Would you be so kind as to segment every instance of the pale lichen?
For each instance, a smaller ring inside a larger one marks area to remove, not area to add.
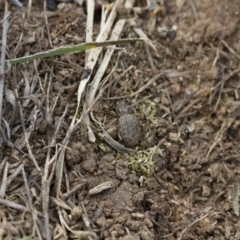
[[[140,178],[142,177],[147,178],[151,176],[153,168],[155,164],[154,160],[154,156],[158,155],[159,156],[163,157],[164,155],[163,151],[158,147],[157,146],[150,148],[149,148],[145,150],[140,150],[135,153],[131,155],[127,155],[127,161],[124,162],[129,166],[131,170],[142,175]]]

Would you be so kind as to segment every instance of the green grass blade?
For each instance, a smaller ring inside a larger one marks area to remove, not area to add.
[[[136,38],[132,39],[122,39],[115,41],[96,42],[88,43],[84,43],[76,45],[70,46],[64,46],[54,49],[49,50],[44,52],[37,53],[33,55],[26,56],[14,59],[8,60],[7,59],[7,63],[13,64],[22,63],[28,61],[37,59],[41,58],[45,58],[55,56],[61,55],[63,54],[74,53],[87,50],[94,48],[106,46],[109,46],[123,43],[139,41],[143,41],[144,40],[139,38]]]

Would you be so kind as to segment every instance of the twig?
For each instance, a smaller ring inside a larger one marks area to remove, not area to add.
[[[87,183],[86,181],[83,183],[78,184],[76,187],[75,187],[62,195],[62,198],[65,199],[66,199],[76,192],[83,188]]]
[[[148,60],[153,72],[154,72],[155,74],[156,70],[153,60],[151,53],[149,49],[149,47],[147,43],[145,42],[143,42],[145,50],[146,51]]]
[[[129,96],[132,97],[138,94],[146,89],[156,81],[162,76],[164,75],[164,72],[163,71],[161,72],[154,77],[150,80],[143,86],[134,93],[133,93]]]

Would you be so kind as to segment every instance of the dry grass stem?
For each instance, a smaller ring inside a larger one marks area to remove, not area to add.
[[[63,211],[58,210],[59,217],[62,227],[65,228],[72,233],[75,238],[78,237],[76,238],[83,239],[88,239],[89,237],[93,237],[95,239],[99,239],[95,233],[94,232],[86,231],[82,231],[72,230],[68,225],[64,219],[62,212]]]
[[[131,98],[140,93],[146,89],[148,88],[161,77],[164,76],[164,72],[162,70],[161,72],[148,81],[147,83],[135,92],[130,95]]]
[[[194,14],[195,20],[196,21],[198,21],[199,18],[198,15],[195,5],[193,1],[194,0],[188,0]]]
[[[10,176],[8,176],[7,182],[7,186],[9,186],[14,179],[18,174],[19,174],[20,170],[21,172],[24,166],[24,164],[20,164]]]
[[[83,188],[87,183],[86,181],[83,183],[81,183],[72,189],[62,195],[62,198],[65,199],[69,198],[69,197]]]
[[[217,111],[217,109],[220,103],[222,94],[223,92],[224,87],[224,83],[225,83],[223,79],[224,79],[224,73],[222,73],[221,82],[220,90],[219,91],[217,101],[214,108],[214,111]]]
[[[44,0],[44,12],[45,24],[47,31],[48,39],[50,47],[53,48],[53,46],[51,38],[49,26],[47,13],[46,9],[47,11],[46,6],[46,0]]]
[[[18,102],[19,112],[20,116],[21,124],[23,131],[25,143],[28,150],[28,152],[29,156],[36,168],[39,172],[41,171],[40,167],[39,167],[37,162],[33,153],[30,145],[29,142],[30,133],[28,132],[27,131],[25,126],[23,110],[20,102]],[[18,99],[18,94],[17,90],[15,90],[15,94]]]
[[[42,202],[44,218],[45,231],[46,233],[47,239],[51,239],[50,233],[49,222],[49,212],[48,214],[49,208],[49,200],[50,186],[52,178],[53,178],[54,170],[56,171],[56,177],[57,181],[60,181],[58,177],[59,175],[58,171],[62,171],[63,170],[56,167],[60,165],[57,165],[57,159],[58,155],[61,150],[55,152],[55,154],[51,161],[50,157],[51,153],[51,148],[49,148],[46,159],[45,163],[44,172],[42,179],[42,197],[43,201]],[[67,113],[68,107],[67,105],[63,114],[59,120],[54,133],[51,140],[50,145],[50,146],[54,146],[56,142],[56,137],[58,133],[62,123]],[[56,163],[52,166],[52,169],[50,169],[51,165],[50,164],[54,162],[53,161]],[[57,192],[57,197],[59,193],[60,192]]]
[[[86,2],[87,6],[87,13],[86,30],[86,43],[91,42],[93,41],[92,37],[93,33],[93,29],[94,15],[95,2],[94,0],[90,0]],[[89,54],[91,50],[88,50],[86,51],[86,55],[85,59],[86,63],[86,65],[88,60]]]
[[[83,221],[85,226],[88,231],[93,232],[93,231],[90,225],[91,223],[91,222],[88,216],[84,203],[81,201],[82,214],[81,215]]]
[[[3,175],[1,186],[0,191],[0,198],[4,198],[6,189],[7,187],[7,177],[9,169],[10,164],[7,162],[6,162]]]
[[[239,217],[240,213],[239,206],[240,188],[240,180],[238,179],[236,179],[236,181],[233,187],[232,198],[233,209],[235,214]]]
[[[30,17],[32,6],[32,0],[28,0],[28,4],[27,15],[27,19],[31,18]],[[45,3],[45,0],[44,1]]]
[[[226,126],[226,122],[225,120],[222,124],[221,128],[215,137],[214,140],[213,144],[211,145],[207,153],[206,157],[208,158],[209,156],[218,144],[222,144],[221,143],[223,136],[224,130]]]
[[[92,71],[97,61],[98,57],[102,50],[102,48],[98,48],[96,49],[92,49],[89,55],[88,62],[85,67],[85,70],[82,76],[82,77],[78,90],[78,104],[76,110],[76,112],[71,125],[73,125],[75,121],[77,113],[78,113],[79,106],[82,94],[91,76]],[[96,41],[97,42],[105,41],[107,38],[112,25],[115,19],[116,15],[116,9],[120,2],[120,0],[117,0],[114,5],[106,23],[101,31],[101,32],[97,38]]]
[[[96,93],[99,87],[100,82],[107,67],[111,59],[113,53],[114,51],[114,45],[113,48],[109,49],[108,49],[100,66],[93,80],[90,85],[89,91],[87,97],[87,106],[90,106],[94,100]],[[112,40],[116,40],[118,39],[121,32],[125,23],[125,20],[123,19],[117,22],[112,32],[112,34],[110,38]]]
[[[2,39],[1,54],[1,59],[0,76],[0,129],[2,133],[1,135],[0,144],[1,147],[3,139],[2,138],[3,130],[1,122],[2,120],[2,116],[3,98],[3,93],[5,74],[5,59],[6,55],[7,39],[7,33],[9,24],[8,19],[10,15],[10,12],[7,12],[4,17],[2,21],[3,23]]]
[[[236,54],[236,51],[232,50],[234,49],[230,47],[225,40],[223,40],[221,41],[226,48],[237,58],[239,59],[237,60],[240,60],[240,56],[237,52]]]
[[[20,204],[18,204],[12,201],[7,200],[0,198],[0,204],[4,206],[9,207],[14,209],[19,210],[23,212],[29,212],[32,211],[28,208]],[[37,211],[37,213],[36,211],[37,215],[42,217],[42,213]]]
[[[209,214],[208,213],[203,216],[197,219],[187,226],[181,233],[177,240],[181,240],[182,239],[185,232],[192,226],[196,223],[202,220],[208,216]]]
[[[178,0],[174,1],[154,0],[141,1],[131,0],[102,1],[66,0],[22,1],[25,6],[21,9],[13,5],[20,3],[6,0],[0,0],[2,15],[1,23],[0,110],[0,239],[89,239],[179,239],[198,239],[202,238],[225,239],[240,239],[240,231],[237,219],[240,214],[240,183],[239,179],[240,93],[240,58],[238,32],[239,26],[238,1],[215,0],[209,1]],[[138,121],[126,122],[127,133],[131,133],[135,125],[139,124],[138,133],[132,135],[140,140],[132,146],[121,135],[121,119],[128,120],[129,116],[120,115],[116,106],[122,97],[131,108],[131,112]],[[52,12],[47,10],[47,6],[55,8]],[[126,148],[122,143],[132,147]]]
[[[144,42],[144,46],[147,56],[148,60],[153,72],[154,72],[155,74],[156,70],[153,60],[151,53],[149,49],[149,46],[145,43],[147,42]]]
[[[63,141],[63,145],[66,147],[72,134],[76,128],[84,118],[88,112],[92,107],[94,104],[92,106],[88,106],[87,112],[83,112],[79,120],[75,123],[77,115],[79,110],[81,97],[84,90],[91,76],[92,71],[97,61],[97,59],[99,55],[102,50],[102,48],[98,48],[92,50],[89,55],[89,59],[92,61],[88,61],[87,65],[85,66],[85,70],[82,76],[81,82],[80,82],[78,90],[77,105],[74,117],[73,118],[71,124],[64,140]],[[120,0],[116,1],[107,21],[104,27],[99,36],[98,36],[96,41],[102,41],[106,40],[114,20],[116,16],[116,11],[117,7],[120,2]],[[57,169],[57,175],[56,188],[57,194],[59,194],[61,186],[62,177],[63,171],[63,166],[65,153],[66,149],[64,148],[63,148],[58,158]]]
[[[221,85],[225,85],[227,81],[229,81],[232,77],[240,72],[240,68],[239,68],[235,70],[231,72],[231,73],[226,76],[225,76],[223,80],[218,82],[214,87],[214,89],[212,90],[215,90],[211,92],[214,92],[210,95],[209,100],[209,104],[211,104],[214,98],[214,97],[217,93],[219,87],[221,87]]]
[[[2,176],[3,172],[2,174],[5,164],[7,163],[8,157],[3,158],[5,159],[1,159],[0,166],[0,176]]]
[[[23,167],[22,170],[22,174],[24,182],[25,187],[28,200],[28,204],[27,204],[29,207],[32,215],[33,225],[32,233],[34,236],[36,231],[36,234],[40,240],[43,239],[39,228],[37,222],[38,218],[36,212],[36,211],[33,206],[32,201],[32,199],[28,183],[24,169]]]
[[[51,202],[52,202],[57,206],[67,210],[71,210],[71,207],[70,207],[66,204],[67,203],[62,200],[58,198],[51,197]]]
[[[62,143],[62,147],[63,146],[58,157],[56,169],[56,182],[55,187],[56,185],[56,190],[57,196],[59,195],[61,187],[61,183],[63,171],[63,167],[65,155],[66,148],[72,135],[79,125],[83,120],[87,114],[91,111],[92,108],[96,103],[99,99],[101,97],[102,93],[99,93],[98,97],[96,97],[94,102],[93,105],[88,108],[81,116],[73,126],[70,126]]]
[[[157,50],[153,43],[152,43],[148,37],[143,31],[141,28],[135,27],[134,30],[137,35],[141,38],[146,40],[146,45],[147,43],[156,54],[157,52]]]

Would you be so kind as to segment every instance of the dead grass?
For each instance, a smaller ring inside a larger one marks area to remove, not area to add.
[[[239,45],[238,41],[239,21],[236,11],[237,0],[230,4],[222,0],[216,10],[214,3],[202,3],[194,1],[153,1],[155,9],[149,9],[152,5],[137,2],[131,6],[129,2],[116,1],[112,4],[99,7],[95,1],[88,1],[86,16],[82,7],[71,3],[60,4],[53,14],[46,11],[41,15],[42,5],[33,4],[30,9],[25,0],[23,10],[1,2],[0,9],[4,15],[2,23],[0,94],[1,141],[0,184],[0,239],[128,239],[181,239],[238,239],[240,235],[238,219],[239,213],[239,112]],[[110,142],[118,143],[116,132],[110,130],[115,128],[114,100],[125,98],[132,103],[142,125],[142,139],[136,159],[125,155],[117,155],[116,151],[104,145]],[[138,37],[152,41],[146,42],[133,42],[123,45],[119,42],[117,46],[89,50],[84,53],[69,54],[46,59],[40,59],[10,66],[5,65],[6,59],[12,59],[79,42],[96,42]],[[145,167],[139,154],[151,151],[151,174],[143,175],[140,169]],[[98,7],[101,11],[101,22],[97,22]],[[106,141],[99,137],[99,132],[103,132]],[[15,14],[8,15],[8,8]]]

